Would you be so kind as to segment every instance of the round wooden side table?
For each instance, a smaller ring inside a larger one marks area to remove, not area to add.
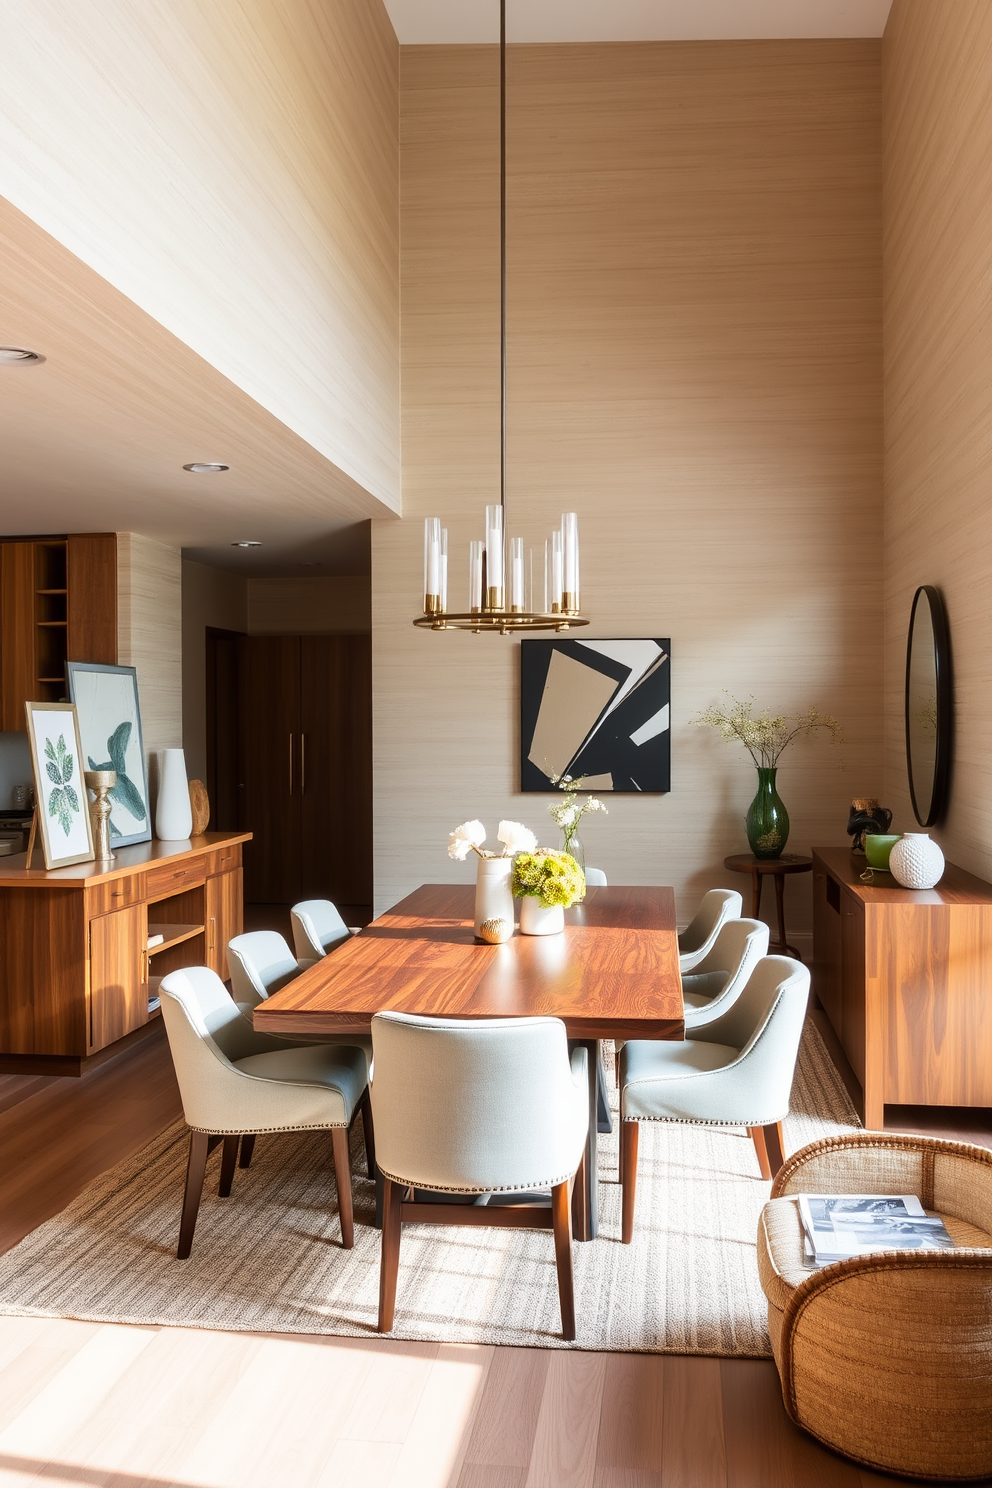
[[[801,956],[798,950],[788,944],[786,935],[784,905],[784,884],[786,875],[812,871],[812,858],[795,855],[785,854],[775,859],[759,859],[750,854],[729,855],[724,861],[725,868],[734,872],[750,873],[752,886],[751,918],[759,918],[762,887],[765,876],[774,876],[778,930],[778,939],[769,943],[769,954],[785,954],[801,961]]]

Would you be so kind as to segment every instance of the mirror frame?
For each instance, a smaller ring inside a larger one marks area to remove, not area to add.
[[[946,807],[949,788],[953,722],[949,633],[944,605],[939,590],[929,584],[917,587],[912,604],[907,644],[904,712],[906,755],[910,797],[917,822],[923,827],[930,827],[938,822]],[[926,818],[920,813],[913,782],[912,755],[909,710],[909,692],[914,628],[918,606],[924,596],[929,609],[933,634],[937,700],[937,737],[930,808]]]

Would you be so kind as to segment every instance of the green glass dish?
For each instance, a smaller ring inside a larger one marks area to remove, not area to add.
[[[889,871],[889,857],[893,847],[900,840],[901,834],[865,834],[864,843],[868,867],[878,870]]]

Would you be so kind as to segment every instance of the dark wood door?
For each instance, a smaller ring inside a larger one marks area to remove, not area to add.
[[[303,636],[300,643],[301,797],[301,878],[303,898],[324,897],[332,899],[351,922],[371,912],[372,892],[371,715],[371,640],[366,635]]]
[[[239,639],[240,804],[239,827],[254,834],[244,854],[245,900],[256,903],[291,903],[301,897],[300,666],[300,638],[291,636],[258,636]]]

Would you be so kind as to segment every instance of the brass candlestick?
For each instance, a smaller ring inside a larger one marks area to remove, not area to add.
[[[89,806],[93,830],[94,846],[96,859],[104,861],[113,861],[115,857],[110,844],[110,816],[112,808],[108,792],[117,784],[117,773],[113,770],[87,771],[83,775],[85,786],[94,793],[95,799]]]

